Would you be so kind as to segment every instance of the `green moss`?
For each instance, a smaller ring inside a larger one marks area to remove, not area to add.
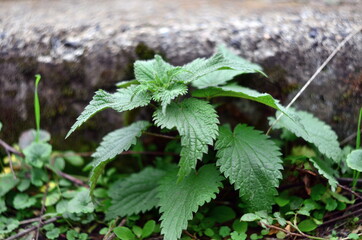
[[[288,83],[287,78],[286,80],[287,72],[282,66],[276,65],[278,66],[274,66],[271,68],[266,68],[265,71],[269,77],[269,78],[272,82],[280,87],[280,91],[282,95],[287,95],[296,90],[299,88],[299,84],[295,83]]]
[[[67,97],[71,97],[75,96],[74,88],[73,90],[70,86],[69,88],[69,84],[66,85],[68,86],[64,86],[61,88],[61,92],[62,96]]]
[[[123,71],[124,73],[125,79],[133,79],[135,78],[134,73],[134,66],[133,64],[134,60],[130,60],[130,63],[126,64]]]
[[[333,117],[333,121],[337,123],[344,121],[343,120],[343,118],[342,117],[338,115],[334,115]]]
[[[118,73],[116,69],[115,75],[120,79],[117,79],[117,81],[125,80],[134,79],[134,67],[133,63],[137,60],[146,60],[153,59],[155,54],[161,55],[165,60],[165,54],[162,53],[147,46],[145,43],[141,42],[135,48],[134,52],[135,56],[130,55],[132,54],[127,53],[123,53],[126,57],[128,59],[128,63],[126,64],[123,63],[117,67],[118,71]]]
[[[145,43],[142,42],[138,44],[135,49],[135,53],[138,59],[141,60],[146,60],[153,59],[156,54],[160,55],[166,62],[167,60],[166,56],[163,52],[156,50],[155,50],[147,46]]]
[[[16,90],[7,90],[5,94],[7,96],[11,98],[13,98],[17,95],[18,91]]]
[[[299,84],[295,83],[296,84],[285,84],[285,86],[281,88],[282,94],[285,95],[289,95],[287,94],[291,93],[300,88]]]
[[[158,53],[154,50],[148,47],[145,43],[142,42],[138,44],[135,49],[135,53],[138,58],[142,60],[146,60],[153,59],[154,55]]]

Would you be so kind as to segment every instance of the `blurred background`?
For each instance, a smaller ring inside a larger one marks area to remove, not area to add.
[[[78,132],[64,142],[64,136],[77,117],[91,99],[95,91],[100,88],[112,91],[117,82],[133,78],[133,62],[138,59],[150,59],[156,52],[175,65],[180,65],[199,57],[210,56],[219,44],[224,44],[241,56],[262,66],[269,77],[253,76],[238,79],[243,85],[270,93],[286,105],[296,93],[344,38],[362,25],[362,0],[283,1],[273,0],[242,1],[238,0],[194,0],[172,1],[160,0],[146,1],[142,0],[72,1],[1,1],[0,3],[0,120],[4,125],[1,135],[11,142],[15,142],[21,131],[34,127],[33,102],[34,75],[39,73],[43,77],[39,89],[42,108],[42,128],[52,133],[53,143],[57,149],[91,150],[104,134],[122,125],[122,116],[110,110],[103,112],[92,119]],[[312,112],[318,117],[332,125],[342,140],[355,132],[358,111],[362,104],[362,34],[357,34],[335,57],[295,104],[298,108]],[[238,101],[231,102],[224,115],[234,117],[237,121],[253,124],[262,129],[267,129],[265,115],[271,115],[270,111],[260,105]]]

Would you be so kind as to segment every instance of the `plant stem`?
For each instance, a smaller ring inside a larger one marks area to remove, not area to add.
[[[148,132],[143,132],[144,134],[157,137],[168,139],[169,139],[173,140],[178,138],[175,137],[166,135],[154,133]]]
[[[361,129],[362,113],[362,108],[360,108],[358,122],[356,138],[356,149],[359,149],[361,144],[361,132],[360,134]],[[358,177],[359,179],[360,172],[356,170],[354,170],[353,175],[352,191],[353,190],[355,190],[357,183]]]
[[[359,149],[360,148],[361,140],[361,130],[362,114],[362,108],[360,108],[358,123],[357,129],[356,140],[356,149]]]
[[[266,227],[272,229],[273,229],[286,233],[287,235],[299,237],[305,237],[302,234],[296,233],[291,232],[287,230],[273,225],[269,225],[264,223],[261,223]]]
[[[176,153],[168,152],[161,152],[145,151],[124,151],[126,152],[122,152],[121,155],[129,155],[134,154],[151,155],[177,155]]]
[[[37,217],[21,221],[20,221],[19,225],[23,225],[31,223],[38,221],[40,220],[38,219],[44,219],[45,217],[43,216],[41,217]]]
[[[102,239],[105,240],[111,240],[115,238],[116,238],[116,236],[114,232],[112,233],[108,236],[109,232],[113,230],[111,227],[108,232],[104,238]],[[118,225],[118,227],[123,226],[124,226],[127,220],[125,217]]]
[[[306,234],[299,229],[296,222],[297,221],[296,217],[297,219],[297,214],[295,214],[294,221],[294,223],[290,222],[292,221],[287,221],[287,223],[295,229],[304,237],[308,239],[324,240],[325,240],[327,239],[313,236]]]
[[[35,141],[37,142],[39,141],[40,133],[40,106],[38,94],[38,85],[41,79],[41,76],[38,74],[34,76],[36,77],[35,83],[35,87],[34,102],[35,117],[36,123],[36,132]]]

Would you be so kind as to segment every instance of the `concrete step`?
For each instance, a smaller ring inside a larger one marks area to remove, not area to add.
[[[361,0],[339,1],[292,1],[192,0],[174,1],[158,0],[148,1],[136,0],[130,1],[121,0],[25,1],[0,1],[0,119],[4,124],[3,136],[9,139],[17,137],[20,131],[33,126],[33,75],[41,73],[44,79],[40,85],[43,117],[42,126],[53,134],[55,141],[64,146],[62,138],[98,88],[111,90],[116,82],[132,77],[132,63],[137,59],[148,59],[155,53],[160,53],[173,64],[183,64],[198,57],[210,56],[218,44],[225,44],[240,55],[263,66],[269,79],[253,76],[252,80],[239,79],[243,84],[271,94],[287,104],[290,100],[341,41],[350,33],[362,25],[362,4]],[[341,139],[355,132],[358,111],[362,104],[362,32],[353,38],[337,55],[304,93],[294,106],[310,111],[331,125]],[[92,120],[86,127],[67,142],[74,146],[74,141],[81,142],[102,137],[106,132],[122,125],[120,115],[111,111],[107,111]],[[265,115],[248,110],[251,115],[237,121],[247,121],[265,128]]]

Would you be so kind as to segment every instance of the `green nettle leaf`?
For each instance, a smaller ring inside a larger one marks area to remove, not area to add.
[[[182,67],[185,71],[180,74],[180,78],[184,79],[186,84],[194,81],[213,72],[223,70],[235,70],[240,72],[240,74],[245,73],[255,73],[257,72],[262,73],[260,67],[257,65],[235,59],[231,59],[227,57],[222,53],[219,52],[207,59],[203,58],[199,58],[190,63],[185,65]]]
[[[185,95],[188,91],[188,89],[186,85],[182,83],[177,83],[172,85],[167,89],[163,89],[158,91],[153,94],[153,99],[156,101],[161,102],[162,110],[162,111],[165,115],[166,109],[166,107],[170,104],[173,99],[181,95]]]
[[[0,132],[2,130],[2,126],[3,126],[1,121],[0,124]]]
[[[220,133],[215,145],[217,151],[217,165],[221,167],[219,168],[235,187],[235,189],[239,189],[241,198],[246,204],[250,211],[269,210],[274,202],[274,197],[277,193],[276,189],[282,176],[280,171],[282,168],[279,149],[274,142],[261,132],[245,125],[236,125],[233,133],[228,127],[220,127]]]
[[[285,128],[294,133],[294,134],[315,145],[321,153],[335,161],[338,161],[341,151],[337,137],[336,133],[331,129],[331,127],[324,122],[318,119],[311,114],[303,111],[297,111],[290,108],[287,110],[300,118],[300,123],[303,127],[303,129],[298,125],[292,121],[288,118],[283,116],[279,120],[273,127],[278,129]],[[276,120],[274,118],[270,118],[270,123],[272,123]],[[278,116],[281,113],[277,113]]]
[[[107,219],[112,219],[118,216],[123,217],[141,213],[148,211],[157,206],[158,203],[157,192],[158,183],[163,176],[165,175],[165,171],[153,168],[146,168],[138,173],[133,174],[129,177],[125,179],[119,181],[109,190],[109,194],[112,199],[112,203],[108,210],[106,214]]]
[[[141,83],[144,82],[154,82],[156,78],[156,76],[160,75],[164,76],[166,71],[172,68],[172,66],[162,60],[162,59],[159,55],[155,55],[155,59],[149,60],[140,60],[135,62],[134,65],[134,73],[137,81]],[[160,72],[156,71],[160,69]]]
[[[50,144],[42,142],[34,142],[24,149],[23,154],[24,152],[26,162],[35,167],[40,168],[47,162],[48,162],[52,151],[52,147]]]
[[[234,78],[235,76],[247,73],[252,73],[261,72],[262,68],[258,65],[250,62],[245,59],[240,57],[229,50],[226,47],[222,46],[219,48],[219,52],[223,54],[225,58],[229,59],[229,60],[237,62],[246,68],[242,70],[221,70],[207,74],[199,78],[192,82],[192,85],[197,88],[201,88],[214,87],[218,86],[223,85]]]
[[[167,109],[166,114],[163,114],[161,109],[156,110],[153,116],[156,125],[162,128],[172,129],[172,128],[176,127],[181,136],[181,141],[182,149],[180,154],[181,158],[179,163],[180,169],[178,175],[180,179],[188,175],[196,166],[197,160],[202,160],[203,153],[207,153],[208,149],[208,145],[213,145],[213,140],[217,137],[218,131],[218,117],[215,110],[213,108],[208,102],[192,98],[185,100],[179,104],[177,103],[171,103]]]
[[[260,93],[255,90],[240,86],[236,85],[226,85],[228,86],[216,87],[212,87],[204,89],[200,89],[193,92],[192,95],[195,97],[206,97],[210,98],[217,97],[234,97],[247,99],[261,103],[281,111],[286,112],[283,107],[279,103],[279,101],[273,98],[270,94],[264,93]]]
[[[202,84],[207,85],[212,85],[224,83],[239,74],[260,72],[261,70],[260,66],[251,63],[235,55],[230,57],[233,54],[224,50],[225,54],[220,52],[207,59],[197,59],[190,63],[181,67],[175,67],[165,62],[160,56],[156,55],[155,59],[146,61],[136,61],[135,65],[135,76],[140,85],[137,89],[152,91],[152,98],[156,101],[160,102],[164,113],[168,104],[169,105],[172,100],[179,96],[187,93],[187,88],[186,84],[194,81],[199,80],[199,83],[195,83],[195,86]],[[214,72],[222,70],[221,74]],[[229,54],[230,56],[225,56]]]
[[[204,97],[208,98],[219,97],[233,97],[242,98],[258,102],[262,104],[266,105],[282,112],[286,115],[286,116],[303,134],[307,134],[304,127],[301,123],[301,119],[294,112],[290,111],[281,105],[278,100],[274,99],[270,94],[264,93],[260,93],[255,90],[240,86],[236,85],[228,85],[220,87],[211,87],[204,89],[200,89],[193,92],[192,95],[195,97]]]
[[[214,199],[222,186],[221,182],[223,179],[218,170],[212,165],[205,165],[199,169],[198,174],[192,173],[179,182],[177,182],[177,177],[175,171],[168,173],[160,182],[160,184],[158,196],[160,200],[159,202],[161,217],[161,234],[163,234],[165,240],[176,240],[181,236],[182,230],[187,228],[188,220],[192,219],[193,213],[197,211],[199,207]]]
[[[83,190],[77,193],[75,197],[68,202],[68,204],[67,211],[71,213],[90,213],[94,211],[94,206],[92,202],[91,198],[89,194],[89,190],[87,189],[83,189]]]
[[[93,167],[92,171],[90,175],[90,181],[91,193],[96,185],[96,183],[104,168],[106,164],[116,156],[124,151],[127,151],[132,145],[136,144],[137,138],[141,136],[142,132],[151,124],[146,121],[139,121],[134,123],[129,126],[116,130],[106,135],[103,139],[100,145],[92,156],[94,158]]]
[[[77,119],[76,123],[72,126],[66,137],[67,138],[77,128],[90,118],[96,113],[107,108],[111,108],[119,112],[122,112],[134,109],[140,107],[145,106],[150,103],[151,98],[150,94],[144,91],[136,91],[138,85],[132,85],[127,88],[119,89],[116,92],[112,94],[102,90],[97,91],[94,96],[92,100]]]
[[[133,80],[123,81],[117,83],[116,86],[119,88],[126,88],[130,86],[135,84],[139,84],[140,83],[136,80],[134,78]]]
[[[335,191],[338,184],[338,183],[334,177],[333,175],[333,171],[334,171],[328,163],[318,158],[310,158],[310,160],[313,164],[316,169],[318,170],[319,174],[326,178],[332,189],[332,191]]]
[[[13,201],[14,208],[19,210],[21,209],[25,209],[30,207],[34,205],[36,202],[35,198],[31,197],[24,193],[20,193],[16,195]]]
[[[360,172],[362,172],[362,149],[358,149],[353,151],[347,156],[347,157],[346,161],[348,166],[349,167],[354,170],[356,170]]]
[[[181,71],[181,67],[176,67],[164,61],[161,56],[155,54],[155,58],[151,60],[146,60],[136,61],[134,65],[134,70],[135,76],[137,81],[151,88],[163,87],[171,82],[177,74]],[[154,88],[149,90],[155,90]]]
[[[188,91],[187,87],[182,80],[178,78],[179,74],[184,71],[181,67],[175,67],[165,62],[160,56],[156,55],[155,59],[146,61],[136,61],[135,66],[135,75],[137,79],[140,83],[138,89],[142,89],[147,90],[152,92],[152,99],[158,102],[160,102],[164,113],[168,104],[169,105],[172,100],[179,96],[187,93]]]
[[[221,70],[214,72],[204,75],[206,76],[201,77],[196,80],[192,82],[192,85],[197,88],[202,89],[210,87],[216,87],[224,84],[231,80],[235,77],[243,73],[245,73],[235,70]]]

